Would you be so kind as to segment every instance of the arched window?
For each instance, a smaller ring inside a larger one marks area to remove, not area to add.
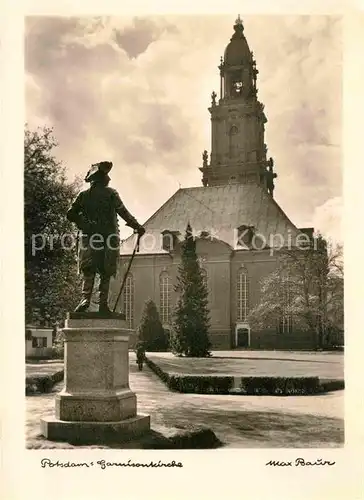
[[[171,298],[171,280],[169,275],[167,271],[163,271],[160,275],[160,317],[162,324],[169,324],[170,320]]]
[[[236,157],[238,153],[238,141],[239,137],[238,132],[239,132],[237,127],[236,126],[232,126],[229,132],[229,156],[232,158]]]
[[[247,272],[245,268],[241,268],[238,272],[237,281],[237,321],[241,322],[245,322],[247,320],[248,312],[248,277]]]
[[[133,328],[134,322],[134,278],[130,273],[125,282],[125,287],[123,297],[123,308],[129,328]]]

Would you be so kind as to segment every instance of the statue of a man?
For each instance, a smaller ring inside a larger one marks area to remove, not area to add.
[[[109,288],[111,276],[115,276],[118,262],[120,241],[117,216],[124,218],[126,225],[135,230],[141,237],[146,231],[127,210],[116,191],[108,186],[110,179],[108,175],[112,167],[112,163],[104,161],[99,163],[92,165],[85,178],[86,182],[90,183],[89,189],[82,191],[77,197],[67,213],[68,220],[76,224],[81,233],[79,251],[79,267],[83,276],[82,293],[82,298],[74,312],[83,312],[89,309],[96,273],[100,274],[99,295],[99,312],[109,314],[108,300]]]
[[[207,150],[204,150],[202,155],[203,163],[203,167],[207,167],[208,165],[208,154]]]
[[[273,167],[274,163],[272,158],[269,158],[268,163],[268,170],[266,171],[267,187],[269,194],[271,194],[273,197],[274,185],[274,179],[277,178],[277,174],[273,172]]]

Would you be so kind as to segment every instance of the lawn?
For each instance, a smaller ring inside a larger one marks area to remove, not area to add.
[[[317,376],[321,379],[344,379],[343,355],[336,353],[296,352],[266,351],[228,351],[220,352],[216,351],[211,358],[178,358],[169,353],[147,353],[148,357],[164,371],[168,373],[191,374],[214,374],[240,376],[265,376],[286,377]]]

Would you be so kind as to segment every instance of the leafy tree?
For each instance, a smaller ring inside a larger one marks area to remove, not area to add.
[[[67,182],[64,167],[56,159],[53,153],[54,149],[57,145],[52,129],[45,127],[32,132],[26,125],[24,141],[24,221],[25,243],[25,297],[26,323],[51,324],[58,320],[63,320],[65,314],[75,303],[79,283],[77,273],[77,268],[75,248],[76,236],[71,224],[66,220],[66,213],[80,186],[80,181]]]
[[[173,352],[178,355],[184,355],[194,357],[205,357],[210,355],[210,344],[208,336],[209,324],[208,297],[208,292],[202,271],[197,258],[196,249],[196,242],[192,234],[192,230],[189,223],[186,230],[185,240],[182,244],[181,264],[178,269],[179,273],[177,280],[176,291],[180,294],[175,311],[175,317],[174,326],[171,338],[171,347]]]
[[[343,276],[342,247],[328,242],[319,234],[308,247],[281,250],[276,270],[261,281],[261,295],[260,302],[251,311],[249,315],[249,323],[253,329],[276,328],[284,316],[292,318],[294,327],[302,331],[307,330],[314,331],[316,335],[318,348],[323,348],[331,343],[330,336],[343,329]]]
[[[145,305],[141,322],[138,330],[139,336],[139,340],[142,340],[145,344],[145,351],[164,351],[168,349],[168,339],[161,322],[157,308],[153,300],[149,299]]]

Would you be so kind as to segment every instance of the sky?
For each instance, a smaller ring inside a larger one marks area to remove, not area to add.
[[[233,32],[234,16],[209,16],[87,17],[27,17],[25,36],[26,119],[30,127],[51,126],[59,143],[56,155],[66,166],[69,178],[84,176],[90,164],[104,160],[113,160],[112,184],[119,192],[127,207],[142,224],[180,187],[201,186],[202,150],[211,150],[209,109],[212,90],[219,91],[219,73],[217,67]],[[297,227],[314,227],[328,237],[341,241],[342,186],[341,155],[342,62],[342,29],[340,17],[331,16],[313,16],[252,15],[243,17],[245,36],[257,62],[258,74],[258,99],[265,104],[267,156],[273,156],[278,177],[274,197]]]

